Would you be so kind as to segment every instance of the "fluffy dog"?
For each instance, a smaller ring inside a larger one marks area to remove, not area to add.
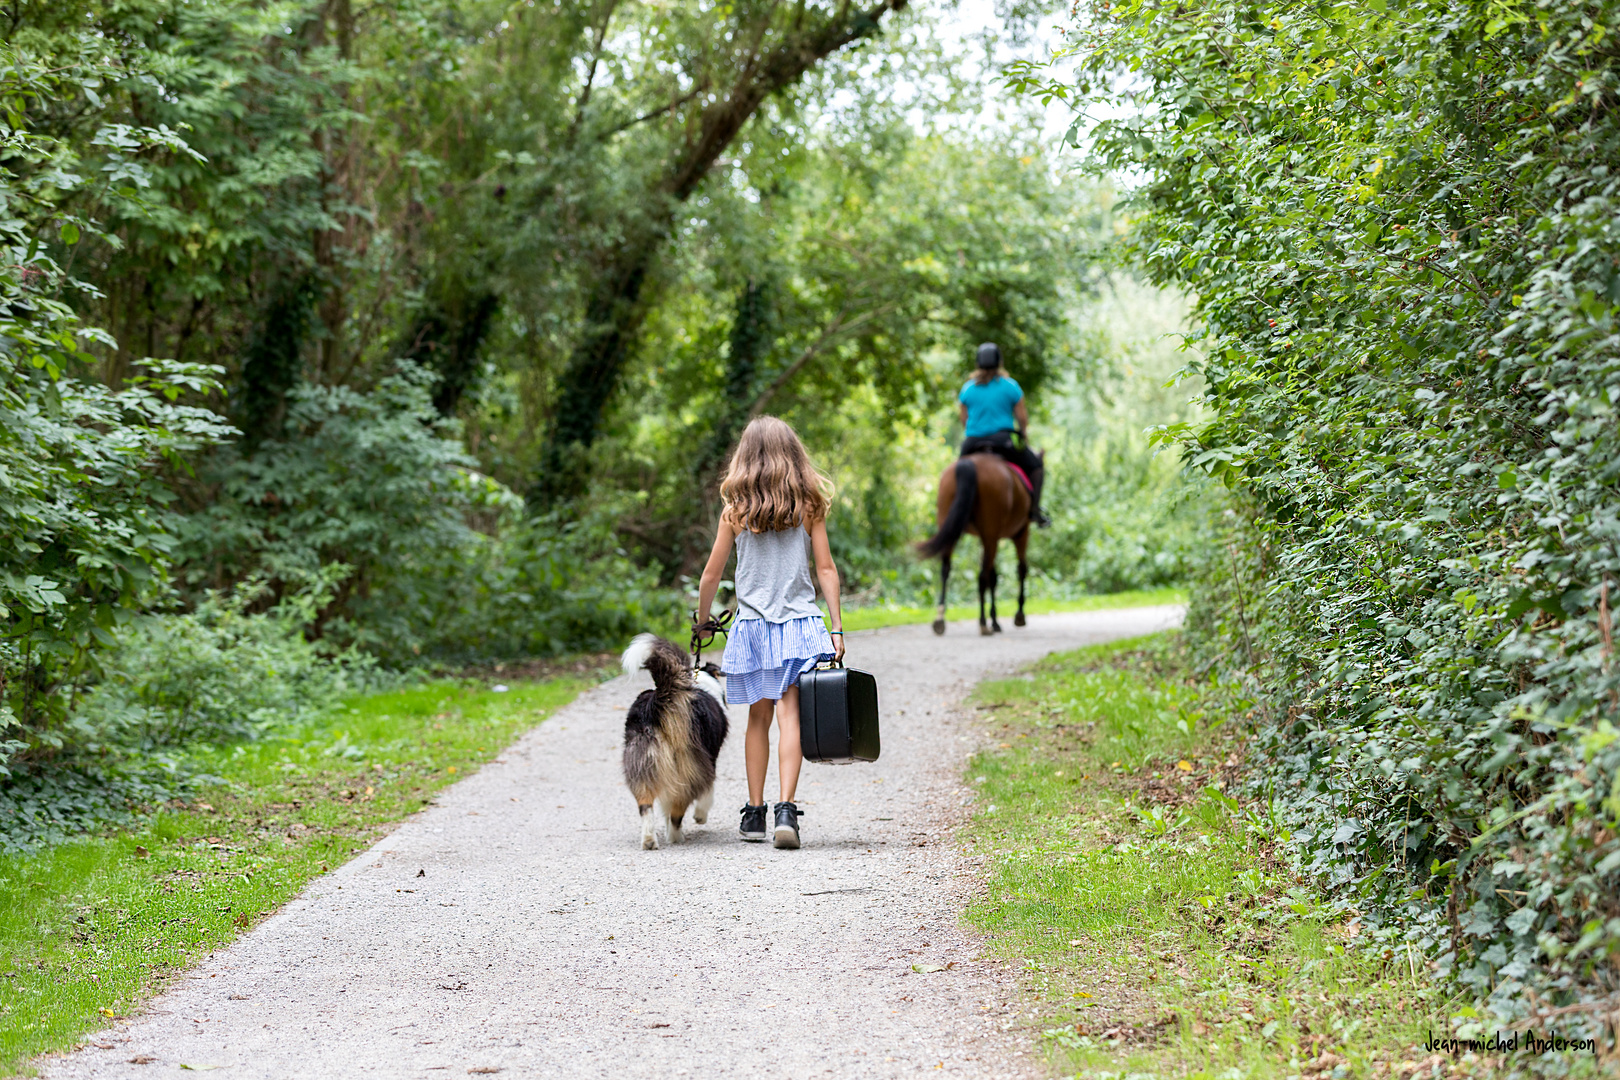
[[[667,818],[669,843],[681,843],[683,818],[690,806],[694,822],[705,823],[713,797],[717,757],[728,732],[728,718],[723,706],[720,687],[710,670],[692,670],[686,653],[673,643],[648,633],[637,636],[622,657],[627,674],[645,667],[653,676],[656,688],[642,692],[631,706],[626,718],[622,764],[625,780],[638,805],[642,823],[642,848],[656,849],[654,806]]]

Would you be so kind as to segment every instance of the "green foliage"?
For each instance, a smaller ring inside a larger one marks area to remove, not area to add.
[[[598,448],[609,475],[630,488],[652,475],[651,498],[631,528],[648,556],[689,572],[711,542],[719,471],[746,418],[767,411],[790,421],[846,491],[829,523],[830,536],[859,589],[892,575],[925,590],[926,573],[910,574],[905,550],[921,528],[909,480],[942,465],[939,442],[918,436],[944,426],[978,341],[998,340],[1020,380],[1034,396],[1059,386],[1081,367],[1071,315],[1090,290],[1088,222],[1075,224],[1077,195],[1056,180],[1044,155],[1023,139],[999,145],[961,135],[917,135],[896,115],[880,115],[866,128],[832,131],[785,157],[756,151],[745,190],[717,194],[711,218],[682,240],[683,274],[648,316],[640,383],[627,386],[622,407]]]
[[[419,659],[455,663],[618,650],[635,634],[652,629],[678,638],[686,625],[687,602],[678,590],[660,585],[657,569],[641,566],[629,558],[614,531],[615,507],[610,503],[591,515],[570,521],[553,516],[506,522],[495,537],[478,536],[464,547],[427,550],[414,560],[410,577],[394,577],[387,589],[356,605],[351,627],[357,641],[386,661],[401,664]]]
[[[167,128],[127,127],[98,136],[96,153],[81,159],[79,146],[22,122],[37,110],[96,81],[107,60],[87,37],[80,51],[53,65],[15,45],[0,45],[0,105],[9,117],[0,136],[8,165],[0,174],[0,200],[7,208],[0,236],[0,502],[0,775],[15,754],[46,753],[61,745],[67,695],[59,691],[92,669],[95,653],[115,643],[115,629],[144,604],[162,576],[171,498],[159,472],[231,431],[209,410],[181,403],[181,397],[214,389],[217,370],[193,364],[146,359],[117,390],[86,378],[90,343],[106,336],[81,324],[58,296],[75,283],[52,254],[91,241],[96,225],[67,211],[65,202],[74,191],[103,192],[141,172],[140,156],[156,147],[185,148]]]
[[[498,518],[521,505],[508,490],[471,470],[475,464],[454,438],[454,424],[441,417],[432,404],[433,375],[404,361],[398,374],[383,378],[371,392],[303,383],[289,392],[282,436],[264,440],[251,454],[230,449],[217,454],[202,476],[205,487],[196,496],[203,508],[184,519],[178,554],[190,583],[219,586],[260,574],[278,591],[317,579],[325,566],[346,568],[338,610],[388,588],[390,582],[421,572],[419,562],[443,552],[459,552],[473,542],[472,514]]]
[[[1174,457],[1150,445],[1146,432],[1151,425],[1195,419],[1198,407],[1186,401],[1197,384],[1176,383],[1174,376],[1186,361],[1180,336],[1187,326],[1187,302],[1175,291],[1156,289],[1126,273],[1110,274],[1077,313],[1077,348],[1091,359],[1085,371],[1041,398],[1032,431],[1046,452],[1047,478],[1043,502],[1054,525],[1033,535],[1030,554],[1040,589],[1051,596],[1074,592],[1104,593],[1161,587],[1185,582],[1205,541],[1209,484],[1187,481]],[[1112,190],[1104,186],[1093,193],[1106,218]]]
[[[1182,7],[1138,0],[1096,7],[1079,35],[1083,94],[1117,90],[1127,105],[1094,129],[1103,163],[1145,175],[1134,245],[1154,279],[1198,295],[1207,423],[1169,428],[1193,468],[1218,476],[1233,493],[1228,537],[1212,554],[1222,607],[1199,618],[1229,632],[1209,648],[1248,657],[1264,709],[1266,739],[1258,756],[1307,867],[1363,904],[1504,1012],[1538,1001],[1572,1005],[1620,979],[1620,749],[1613,718],[1619,688],[1611,632],[1620,455],[1615,320],[1620,310],[1620,237],[1615,233],[1620,127],[1612,3],[1401,3]]]
[[[207,594],[188,612],[137,616],[119,631],[116,645],[99,656],[98,677],[91,685],[71,684],[61,696],[73,695],[60,720],[47,732],[36,732],[0,790],[0,850],[28,850],[110,824],[127,824],[159,805],[210,781],[185,763],[187,750],[198,745],[227,745],[286,730],[325,711],[334,698],[387,680],[367,657],[348,656],[335,663],[303,634],[325,597],[318,592],[303,593],[259,615],[247,611],[267,590],[250,584],[227,596]]]
[[[105,663],[105,677],[89,692],[75,719],[86,726],[88,749],[98,749],[90,739],[141,747],[181,747],[196,742],[220,744],[258,737],[271,728],[297,723],[319,713],[333,697],[372,681],[364,659],[345,665],[331,663],[303,634],[321,597],[305,593],[259,615],[247,611],[264,590],[248,585],[227,596],[208,594],[188,612],[144,617],[134,623]]]
[[[458,441],[456,421],[444,419],[432,402],[436,378],[425,369],[402,361],[399,374],[382,379],[371,392],[303,384],[289,393],[283,435],[260,444],[252,454],[221,452],[204,475],[203,509],[182,521],[178,557],[194,585],[265,579],[276,593],[292,592],[324,577],[336,581],[336,594],[312,621],[328,641],[357,647],[398,667],[424,660],[460,662],[616,648],[638,631],[677,623],[681,603],[620,551],[609,507],[577,520],[522,517],[522,501],[501,484],[477,472]]]

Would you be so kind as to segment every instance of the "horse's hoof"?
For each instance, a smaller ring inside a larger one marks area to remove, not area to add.
[[[1002,627],[997,623],[993,623],[991,633],[1002,633]]]
[[[1024,613],[1020,612],[1015,616],[1014,625],[1018,627],[1023,627],[1027,625],[1027,621]]]
[[[944,619],[936,619],[932,624],[932,630],[935,635],[943,635],[946,631],[946,624]]]
[[[981,623],[979,628],[981,636],[992,636],[996,632],[988,626]]]

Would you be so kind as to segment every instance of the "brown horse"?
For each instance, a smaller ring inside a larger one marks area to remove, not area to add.
[[[965,530],[981,538],[982,558],[978,582],[980,634],[987,635],[1002,631],[996,617],[995,592],[997,577],[994,561],[1001,538],[1013,539],[1018,558],[1018,608],[1014,623],[1022,627],[1026,622],[1024,611],[1031,498],[1028,490],[1004,459],[989,453],[978,453],[957,460],[940,478],[937,500],[937,530],[934,536],[916,546],[921,557],[941,556],[941,596],[933,629],[937,635],[945,632],[946,600],[953,551]],[[986,622],[985,595],[989,592],[989,618]]]

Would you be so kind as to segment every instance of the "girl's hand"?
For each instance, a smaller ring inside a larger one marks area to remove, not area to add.
[[[834,646],[834,654],[836,662],[842,662],[845,654],[845,640],[842,632],[832,632],[832,639]]]

